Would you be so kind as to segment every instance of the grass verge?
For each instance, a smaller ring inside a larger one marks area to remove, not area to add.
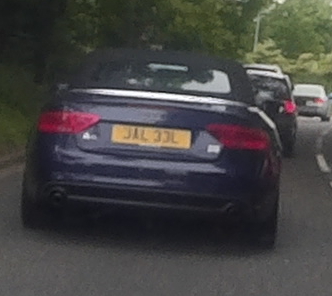
[[[0,64],[0,155],[10,153],[22,149],[25,145],[29,131],[34,121],[35,121],[44,97],[46,93],[43,87],[36,85],[33,81],[33,75],[20,67],[13,65],[6,65]]]

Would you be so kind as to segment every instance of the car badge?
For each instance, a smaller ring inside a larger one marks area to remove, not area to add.
[[[85,132],[82,137],[82,139],[87,140],[97,140],[97,136],[96,134],[92,134],[89,132]]]

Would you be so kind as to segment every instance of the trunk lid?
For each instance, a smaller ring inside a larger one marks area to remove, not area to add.
[[[78,148],[86,152],[135,158],[199,161],[211,161],[217,159],[225,147],[207,130],[207,126],[213,124],[228,124],[249,126],[254,123],[262,125],[262,121],[253,120],[254,114],[248,111],[248,106],[245,104],[210,98],[206,99],[191,97],[191,103],[186,102],[186,96],[177,96],[164,100],[158,99],[130,97],[76,92],[69,95],[62,101],[66,109],[100,115],[100,119],[98,123],[87,130],[75,135]]]

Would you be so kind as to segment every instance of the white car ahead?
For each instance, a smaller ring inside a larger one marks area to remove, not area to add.
[[[298,114],[303,116],[316,117],[314,116],[320,117],[322,121],[330,121],[331,109],[330,102],[327,96],[325,89],[323,85],[315,84],[296,84],[294,88],[293,93],[298,109]]]

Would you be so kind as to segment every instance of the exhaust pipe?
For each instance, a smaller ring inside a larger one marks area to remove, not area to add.
[[[49,199],[52,206],[59,208],[59,207],[63,207],[67,200],[67,196],[65,192],[62,188],[53,188],[49,193]]]

